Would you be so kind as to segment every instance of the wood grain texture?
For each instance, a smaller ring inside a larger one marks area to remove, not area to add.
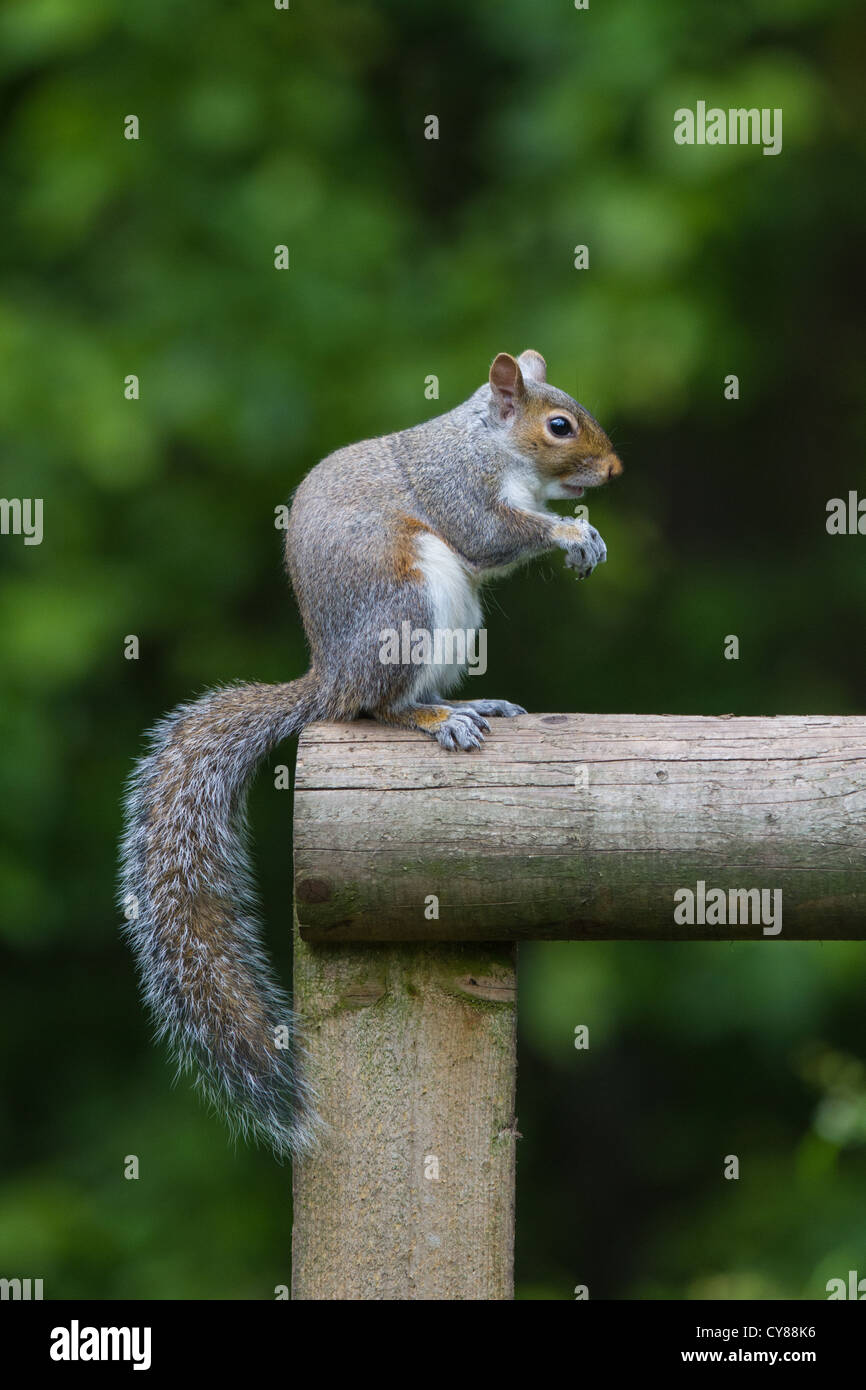
[[[755,923],[676,925],[673,893],[703,881],[710,888],[783,890],[782,939],[864,939],[866,929],[866,717],[753,717],[536,715],[495,721],[483,749],[471,754],[446,752],[421,736],[365,722],[311,725],[299,741],[295,798],[295,883],[300,930],[306,941],[485,941],[527,938],[669,939],[764,939]],[[430,915],[429,895],[438,899],[438,918]]]
[[[294,1165],[293,1298],[328,1300],[497,1300],[513,1298],[515,1013],[515,946],[507,945],[314,946],[295,939],[295,1005],[305,1021],[309,1074],[318,1091],[326,1133],[316,1154]]]

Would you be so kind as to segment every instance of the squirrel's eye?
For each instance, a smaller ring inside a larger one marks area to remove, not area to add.
[[[559,438],[564,438],[574,433],[571,423],[567,418],[561,416],[553,417],[548,420],[548,427],[552,434]]]

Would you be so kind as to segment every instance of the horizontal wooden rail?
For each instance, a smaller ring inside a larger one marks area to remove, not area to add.
[[[866,935],[866,718],[825,716],[733,717],[553,714],[495,721],[483,749],[471,754],[445,752],[424,737],[366,722],[310,726],[300,740],[295,793],[295,886],[300,933],[309,942],[554,939],[863,939]],[[780,921],[768,930],[742,895],[753,889],[778,894]],[[693,921],[676,920],[688,915],[688,892],[694,894]]]

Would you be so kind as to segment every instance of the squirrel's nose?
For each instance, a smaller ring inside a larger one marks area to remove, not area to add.
[[[610,451],[601,462],[607,467],[607,472],[606,476],[608,481],[622,474],[623,470],[623,466],[617,455]]]

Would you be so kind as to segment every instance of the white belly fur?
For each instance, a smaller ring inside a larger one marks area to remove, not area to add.
[[[416,543],[417,562],[423,573],[433,616],[433,637],[436,631],[478,631],[482,624],[482,612],[478,590],[478,579],[470,572],[451,548],[437,537],[425,532]],[[412,697],[417,700],[429,699],[438,694],[444,695],[461,680],[466,667],[456,664],[419,665],[417,682]],[[478,650],[478,640],[476,636],[474,650]]]

